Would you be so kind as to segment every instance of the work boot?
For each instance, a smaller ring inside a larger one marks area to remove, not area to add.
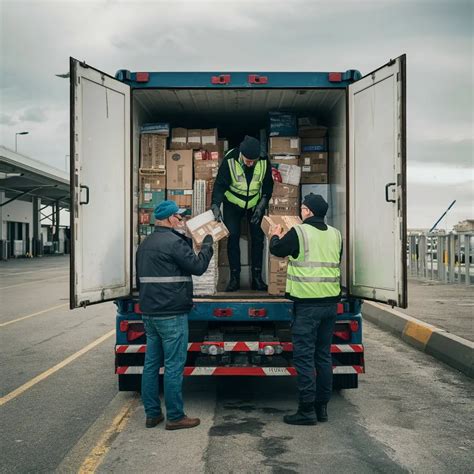
[[[152,428],[156,426],[164,420],[164,418],[163,414],[162,414],[157,417],[147,417],[146,420],[146,428]]]
[[[317,420],[316,415],[314,409],[314,403],[312,402],[306,403],[300,402],[296,413],[291,415],[285,415],[283,420],[286,424],[297,425],[317,425]]]
[[[175,430],[192,428],[197,426],[201,423],[199,418],[189,418],[185,415],[182,419],[175,421],[167,421],[165,429],[168,430]]]
[[[240,289],[240,271],[236,270],[231,270],[230,280],[228,285],[227,286],[226,291],[228,292],[232,292],[236,291]]]
[[[264,282],[262,278],[262,273],[260,268],[253,268],[252,271],[252,284],[251,286],[252,290],[261,291],[266,292],[268,289],[268,287]]]
[[[315,410],[318,422],[328,422],[327,404],[328,403],[322,402],[315,402]]]

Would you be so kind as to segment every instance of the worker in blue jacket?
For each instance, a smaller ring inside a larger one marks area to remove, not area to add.
[[[146,415],[146,427],[151,428],[164,420],[159,395],[159,369],[164,365],[164,392],[167,415],[166,430],[189,428],[199,425],[200,419],[187,417],[184,412],[182,393],[183,372],[187,356],[188,332],[188,315],[192,307],[193,288],[192,275],[202,275],[207,269],[213,254],[213,238],[209,235],[205,237],[199,254],[194,252],[189,239],[174,230],[180,226],[183,212],[174,201],[163,201],[154,209],[155,229],[138,248],[136,262],[137,286],[139,290],[139,301],[146,333],[147,345],[142,380],[142,397]]]

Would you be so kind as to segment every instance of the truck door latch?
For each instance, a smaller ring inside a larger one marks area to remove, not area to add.
[[[90,193],[89,188],[88,186],[84,185],[80,185],[80,190],[85,189],[86,193],[86,196],[84,201],[80,199],[79,202],[80,205],[85,205],[89,204]]]
[[[390,199],[389,196],[389,189],[391,186],[395,186],[397,184],[394,182],[390,182],[392,183],[387,183],[385,187],[385,198],[386,202],[389,202],[396,203],[396,200],[394,199]]]

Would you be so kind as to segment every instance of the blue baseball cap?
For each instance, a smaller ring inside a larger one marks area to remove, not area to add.
[[[163,201],[155,207],[154,212],[155,219],[159,220],[163,220],[168,218],[175,214],[182,214],[187,211],[184,209],[180,209],[174,201],[168,200]]]

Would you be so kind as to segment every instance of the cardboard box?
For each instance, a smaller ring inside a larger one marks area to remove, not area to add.
[[[269,140],[269,155],[300,155],[300,137],[279,137],[271,137]]]
[[[299,166],[295,165],[280,164],[278,167],[278,171],[280,174],[282,179],[282,183],[297,186],[300,184],[301,176],[301,169]]]
[[[204,145],[218,145],[218,133],[217,128],[214,128],[210,129],[202,129],[201,132],[201,143]]]
[[[199,129],[188,129],[187,134],[187,143],[189,144],[196,145],[200,145],[196,148],[199,148],[201,144],[201,130]]]
[[[290,208],[295,207],[299,207],[300,205],[300,201],[298,197],[288,197],[272,196],[272,197],[269,202],[269,204],[274,206],[281,207],[285,207],[285,206]]]
[[[300,214],[300,205],[291,207],[287,206],[281,206],[269,205],[268,209],[270,214],[277,216],[299,216]]]
[[[280,164],[295,165],[299,165],[299,157],[296,155],[274,155],[276,156],[272,156],[271,161],[272,165],[274,165],[277,169]]]
[[[220,157],[220,152],[218,151],[211,151],[202,149],[200,150],[195,150],[193,154],[194,161],[208,160],[212,160],[219,161]]]
[[[268,115],[269,115],[269,137],[282,136],[289,136],[296,135],[297,131],[297,120],[296,115],[289,113],[278,111],[270,111]]]
[[[139,204],[139,208],[144,209],[154,209],[155,207],[166,199],[166,191],[164,189],[157,191],[141,191],[140,194]]]
[[[276,296],[281,296],[285,295],[288,260],[287,258],[280,258],[270,255],[268,265],[268,294]]]
[[[141,134],[140,147],[140,168],[149,169],[153,169],[161,171],[164,174],[166,170],[166,137],[155,134]]]
[[[174,150],[172,151],[167,151],[166,156],[166,184],[168,189],[191,189],[193,184],[193,159],[191,150]]]
[[[304,154],[304,152],[323,152],[327,151],[327,138],[319,138],[313,137],[315,138],[301,138],[301,150]]]
[[[327,152],[319,152],[321,153],[313,152],[307,153],[302,153],[300,160],[300,165],[302,169],[302,176],[307,173],[328,173],[328,156]]]
[[[186,222],[186,226],[191,235],[193,241],[196,245],[200,245],[205,237],[205,236],[209,234],[213,236],[214,242],[217,242],[226,237],[229,233],[223,222],[218,222],[215,220],[213,212],[210,210],[193,218]]]
[[[154,215],[152,210],[144,209],[143,210],[139,210],[139,217],[138,221],[139,225],[150,225],[154,223],[155,219],[154,220]]]
[[[216,178],[218,172],[219,166],[219,162],[215,160],[199,160],[194,162],[194,173],[195,179],[202,180],[212,180]]]
[[[301,175],[301,183],[304,184],[324,184],[328,183],[328,174],[326,173],[306,173]]]
[[[209,296],[215,294],[217,290],[218,280],[218,272],[217,249],[218,244],[216,243],[214,246],[214,252],[213,256],[210,261],[208,268],[204,274],[200,276],[192,276],[193,284],[193,294],[196,296]],[[195,246],[195,252],[198,253],[199,252],[199,248]]]
[[[330,185],[326,184],[305,184],[301,186],[301,202],[303,201],[305,196],[311,193],[321,195],[329,204],[330,198]]]
[[[277,197],[299,198],[299,186],[295,186],[287,184],[276,182],[274,182],[274,185],[272,194],[272,198]]]
[[[168,138],[170,129],[169,124],[169,123],[160,122],[162,123],[146,123],[141,126],[140,131],[141,134],[151,133],[160,135]]]
[[[306,125],[304,126],[300,126],[298,132],[299,137],[304,138],[322,138],[327,136],[327,127],[312,125]]]
[[[269,233],[273,225],[280,225],[283,229],[284,234],[289,230],[296,225],[300,224],[302,222],[300,216],[292,216],[270,215],[268,216],[264,216],[261,225],[261,227],[266,236],[269,237]]]
[[[142,236],[147,236],[153,233],[154,231],[154,226],[152,225],[139,225],[139,235]]]
[[[192,209],[193,193],[192,189],[187,190],[177,189],[167,189],[167,199],[175,202],[179,207],[188,211],[187,214],[191,214]]]
[[[187,142],[187,138],[188,130],[185,128],[173,128],[171,132],[171,143],[182,144],[186,144]]]
[[[146,191],[158,191],[166,189],[166,179],[165,175],[156,174],[152,173],[148,174],[146,171],[140,171],[139,178],[139,189],[141,192]]]

